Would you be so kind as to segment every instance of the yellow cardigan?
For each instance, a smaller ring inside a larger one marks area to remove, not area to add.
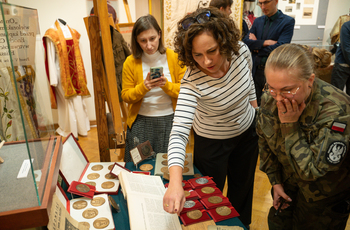
[[[128,113],[127,124],[130,129],[135,120],[137,116],[143,100],[144,95],[149,91],[144,84],[142,64],[142,59],[135,59],[133,55],[129,55],[125,61],[123,66],[122,83],[122,98],[128,105]],[[167,61],[168,65],[170,71],[172,82],[167,81],[165,85],[161,87],[163,91],[171,97],[174,111],[175,111],[177,100],[179,93],[181,80],[186,70],[186,66],[182,69],[178,63],[178,56],[173,50],[166,48]]]

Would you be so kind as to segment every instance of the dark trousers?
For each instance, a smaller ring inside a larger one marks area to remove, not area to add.
[[[264,88],[266,81],[264,71],[264,66],[257,66],[255,73],[253,77],[254,82],[255,86],[256,93],[258,106],[260,106],[261,98],[263,92],[262,91]]]
[[[339,63],[335,63],[332,71],[331,82],[331,84],[340,89],[340,90],[344,90],[345,85],[346,87],[346,92],[349,96],[350,94],[350,67],[347,67],[339,65]]]
[[[255,170],[258,156],[258,149],[257,147],[258,137],[255,130],[255,120],[250,128],[240,135],[236,137],[222,140],[205,138],[198,135],[194,132],[194,163],[203,175],[212,177],[218,188],[222,191],[225,183],[226,175],[228,182],[228,197],[233,206],[238,212],[240,215],[240,219],[244,225],[249,225],[251,221],[253,190]]]

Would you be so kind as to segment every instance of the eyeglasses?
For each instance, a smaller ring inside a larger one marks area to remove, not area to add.
[[[295,94],[296,94],[300,87],[299,87],[294,91],[296,92],[286,91],[282,91],[279,93],[282,97],[291,99],[292,98],[293,98]],[[267,83],[266,83],[264,87],[263,92],[265,92],[269,94],[273,97],[276,97],[278,93],[272,89],[269,89],[269,87]]]
[[[184,20],[181,23],[183,29],[186,30],[194,23],[198,22],[200,24],[205,23],[209,21],[211,16],[211,12],[210,11],[206,11],[199,14],[195,17],[191,17]]]
[[[262,5],[266,5],[265,6],[271,2],[272,0],[269,1],[259,2],[258,1],[258,5],[261,7]]]

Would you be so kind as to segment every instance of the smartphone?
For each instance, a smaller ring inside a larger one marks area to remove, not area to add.
[[[150,79],[154,79],[159,78],[162,76],[163,72],[163,67],[151,67],[150,70]]]

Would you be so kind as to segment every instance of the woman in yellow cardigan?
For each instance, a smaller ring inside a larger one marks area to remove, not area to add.
[[[141,16],[135,23],[132,32],[132,39],[131,43],[132,53],[125,61],[123,67],[122,99],[128,104],[128,114],[127,123],[128,127],[126,139],[125,162],[131,161],[130,150],[134,148],[138,144],[149,140],[155,153],[164,152],[166,154],[169,140],[169,136],[172,126],[173,117],[180,88],[180,82],[185,72],[186,68],[181,68],[178,62],[178,55],[172,50],[164,47],[161,36],[161,29],[155,19],[152,15]],[[158,78],[151,79],[150,67],[163,67],[163,74]]]

